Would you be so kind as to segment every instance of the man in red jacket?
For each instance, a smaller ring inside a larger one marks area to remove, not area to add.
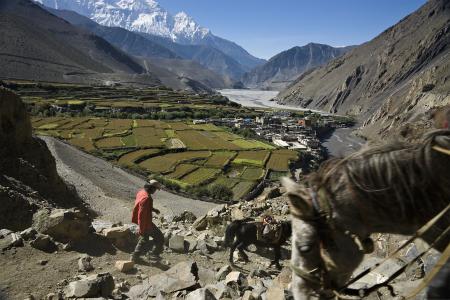
[[[153,200],[151,196],[153,194],[161,187],[160,183],[155,180],[150,180],[144,187],[144,189],[138,191],[132,216],[132,222],[139,225],[139,239],[135,249],[131,257],[131,261],[137,262],[145,250],[150,250],[154,245],[153,254],[158,259],[160,254],[163,251],[164,237],[162,233],[156,225],[152,221],[152,212],[159,214],[159,210],[153,207]],[[151,235],[153,242],[148,241]]]

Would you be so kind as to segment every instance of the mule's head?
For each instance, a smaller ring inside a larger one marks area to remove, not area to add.
[[[294,274],[292,284],[293,292],[296,299],[310,299],[309,296],[315,294],[326,296],[332,295],[332,290],[340,287],[347,282],[355,268],[359,265],[362,260],[364,253],[350,233],[334,229],[331,222],[319,214],[313,202],[314,195],[310,189],[289,179],[285,178],[281,181],[286,188],[290,202],[290,208],[292,216],[292,257],[291,262]]]

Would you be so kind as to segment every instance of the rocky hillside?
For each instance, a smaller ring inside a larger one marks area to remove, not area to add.
[[[32,136],[32,127],[25,106],[17,95],[6,89],[0,88],[0,207],[0,228],[6,228],[14,230],[24,229],[30,226],[34,212],[40,208],[47,207],[64,207],[81,206],[75,193],[69,189],[57,174],[54,160],[43,141]]]
[[[325,66],[304,74],[278,96],[279,103],[319,109],[330,112],[358,116],[363,124],[362,133],[370,137],[387,134],[391,130],[401,129],[400,124],[414,123],[426,117],[431,108],[442,106],[450,102],[450,2],[445,0],[430,0],[418,10],[405,18],[372,40],[358,47],[341,57],[330,62]]]
[[[273,57],[265,64],[257,67],[243,76],[243,82],[248,88],[280,89],[284,88],[305,72],[313,68],[324,65],[331,60],[340,56],[352,49],[353,46],[336,48],[328,45],[314,43],[310,43],[301,47],[294,47],[278,54]]]

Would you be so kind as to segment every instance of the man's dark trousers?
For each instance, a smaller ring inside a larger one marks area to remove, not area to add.
[[[152,254],[156,256],[159,256],[163,250],[164,241],[164,237],[161,231],[157,226],[153,225],[151,230],[145,233],[140,235],[138,242],[135,249],[133,253],[133,257],[136,258],[143,254],[147,251],[149,251],[153,248]],[[149,240],[149,237],[152,237],[152,241]]]

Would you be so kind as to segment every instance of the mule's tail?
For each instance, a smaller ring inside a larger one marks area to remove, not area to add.
[[[253,220],[249,218],[246,219],[240,220],[235,220],[230,223],[227,227],[225,233],[224,247],[230,247],[234,240],[236,233],[240,226],[244,223]]]

